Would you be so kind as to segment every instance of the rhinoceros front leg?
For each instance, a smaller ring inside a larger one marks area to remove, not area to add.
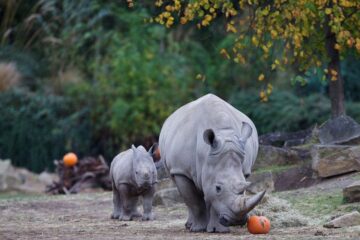
[[[213,207],[210,206],[209,210],[210,212],[210,217],[209,222],[207,226],[207,232],[217,232],[222,233],[229,232],[229,228],[220,224],[219,220],[219,216],[217,212],[215,211]]]
[[[185,225],[185,226],[190,228],[190,231],[194,232],[198,232],[205,231],[208,222],[206,208],[204,200],[202,195],[198,191],[195,186],[193,182],[186,177],[181,175],[174,175],[173,178],[177,187],[187,206],[189,211],[189,216],[188,220]]]
[[[121,216],[121,212],[122,206],[120,195],[118,191],[114,185],[113,183],[113,213],[111,214],[111,218],[113,219],[117,219]]]
[[[129,186],[125,184],[121,184],[118,188],[118,190],[121,200],[121,207],[122,205],[121,211],[121,215],[119,216],[119,220],[125,221],[129,221],[132,220],[132,212],[134,208],[134,199],[131,198],[129,194],[130,192]],[[136,207],[136,202],[135,205]]]
[[[143,212],[144,212],[142,220],[146,221],[150,220],[154,220],[154,215],[152,211],[152,206],[154,193],[155,191],[154,187],[152,187],[152,188],[144,193],[143,198]]]

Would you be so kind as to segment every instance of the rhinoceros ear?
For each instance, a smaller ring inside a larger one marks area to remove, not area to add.
[[[137,156],[137,148],[132,144],[131,148],[133,152],[134,156],[135,160]]]
[[[150,148],[148,152],[149,152],[149,153],[152,157],[154,162],[156,162],[160,160],[161,159],[159,145],[158,147],[158,143],[154,143],[151,148]]]
[[[248,123],[244,122],[243,122],[241,131],[241,135],[239,139],[240,141],[245,142],[246,142],[246,141],[252,134],[252,128]]]
[[[218,142],[215,135],[214,131],[212,129],[208,129],[204,131],[203,136],[204,141],[212,147],[214,148],[217,147]]]

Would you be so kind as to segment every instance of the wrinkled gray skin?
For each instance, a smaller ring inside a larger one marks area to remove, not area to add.
[[[228,226],[245,224],[247,219],[247,213],[256,206],[262,198],[265,192],[259,193],[252,197],[244,197],[244,191],[251,184],[245,180],[251,173],[251,169],[257,156],[258,148],[258,137],[256,129],[252,121],[245,115],[215,95],[209,94],[182,107],[176,111],[167,119],[162,128],[159,141],[162,161],[163,159],[165,166],[176,185],[188,208],[188,219],[185,226],[195,232],[201,231],[214,232],[229,232]]]
[[[143,220],[153,220],[154,216],[152,212],[152,207],[153,197],[155,190],[155,185],[157,181],[157,173],[154,162],[153,163],[152,153],[155,149],[153,147],[147,152],[144,147],[140,146],[136,148],[132,144],[132,148],[117,155],[112,161],[110,169],[110,176],[113,188],[113,202],[114,208],[110,218],[126,221],[130,221],[135,217],[142,217]],[[143,216],[137,210],[137,204],[140,196],[143,196]]]

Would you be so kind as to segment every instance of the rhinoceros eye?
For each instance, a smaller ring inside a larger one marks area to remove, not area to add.
[[[221,187],[217,185],[216,188],[216,192],[219,193],[221,192]]]
[[[134,172],[137,174],[138,174],[138,171]]]

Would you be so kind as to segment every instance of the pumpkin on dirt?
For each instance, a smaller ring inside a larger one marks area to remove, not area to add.
[[[254,216],[256,215],[249,217],[247,221],[247,227],[249,232],[253,234],[265,234],[269,233],[270,229],[270,223],[269,219],[264,216]]]
[[[63,160],[65,166],[70,167],[74,166],[78,161],[77,155],[71,152],[64,155]]]

